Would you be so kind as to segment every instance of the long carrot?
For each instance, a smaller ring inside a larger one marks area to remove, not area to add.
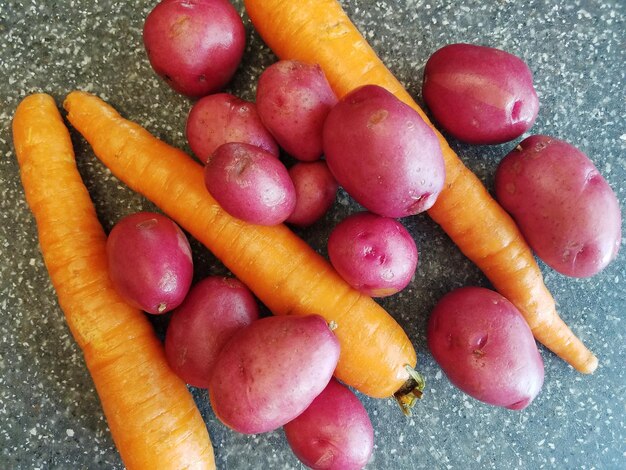
[[[444,154],[446,173],[446,186],[429,214],[444,230],[468,258],[481,268],[496,289],[517,306],[528,322],[536,339],[582,373],[591,373],[596,369],[598,360],[581,342],[557,314],[553,298],[545,286],[541,273],[532,253],[512,219],[494,200],[477,177],[464,165],[439,132],[435,128]],[[295,59],[320,65],[337,95],[342,96],[360,85],[376,84],[384,87],[411,106],[434,128],[425,114],[399,82],[385,66],[354,25],[336,0],[245,0],[245,6],[252,23],[268,46],[282,59]]]
[[[129,306],[120,299],[109,281],[105,251],[106,236],[98,220],[88,193],[76,168],[70,135],[52,98],[44,93],[27,96],[19,105],[13,119],[13,138],[26,197],[37,223],[40,247],[60,304],[71,332],[82,350],[102,405],[112,436],[127,469],[215,469],[213,450],[205,424],[186,386],[169,368],[161,344],[143,313]]]
[[[95,153],[118,178],[153,202],[208,248],[241,280],[246,283],[274,314],[319,314],[337,326],[335,332],[340,342],[341,352],[336,377],[372,397],[387,397],[408,385],[407,392],[414,390],[414,383],[406,366],[415,367],[416,355],[412,344],[399,324],[375,301],[358,293],[343,281],[326,260],[284,226],[262,226],[244,223],[225,212],[209,194],[204,184],[202,167],[183,152],[159,140],[137,124],[124,119],[111,107],[95,96],[81,92],[71,92],[64,103],[68,119],[92,146]]]

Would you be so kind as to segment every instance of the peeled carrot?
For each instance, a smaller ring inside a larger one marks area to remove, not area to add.
[[[169,368],[162,345],[142,312],[127,305],[116,293],[109,280],[105,250],[106,236],[97,218],[92,202],[77,170],[70,136],[53,99],[44,93],[27,96],[19,105],[13,119],[13,137],[26,198],[37,223],[41,251],[68,325],[81,350],[96,387],[113,439],[127,469],[215,469],[213,450],[205,424],[186,386]]]
[[[579,371],[585,373],[592,373],[597,367],[598,360],[581,342],[557,314],[554,300],[544,284],[542,275],[530,249],[513,221],[490,195],[482,183],[461,161],[401,84],[386,67],[356,28],[336,0],[244,0],[246,10],[260,36],[279,58],[320,64],[337,96],[341,97],[358,86],[372,84],[383,86],[417,111],[437,133],[444,156],[446,171],[446,186],[428,213],[445,231],[465,255],[483,271],[494,287],[520,310],[529,324],[536,339]]]
[[[401,327],[378,303],[350,287],[333,269],[328,262],[285,226],[262,226],[245,223],[224,211],[210,195],[204,184],[203,167],[183,152],[157,139],[139,125],[124,119],[111,107],[95,96],[81,92],[71,92],[64,103],[68,119],[92,146],[96,155],[119,178],[133,189],[147,197],[214,253],[234,275],[244,282],[273,313],[278,315],[318,313],[336,326],[335,332],[341,344],[340,360],[335,374],[340,380],[372,397],[388,397],[403,388],[409,394],[420,394],[409,371],[417,362],[413,346]]]

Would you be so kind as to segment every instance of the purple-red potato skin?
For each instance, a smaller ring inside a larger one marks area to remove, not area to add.
[[[193,266],[192,253],[188,240],[182,230],[170,219],[162,214],[149,212],[139,212],[126,216],[117,222],[107,238],[106,249],[110,278],[117,292],[130,304],[151,314],[162,314],[179,306],[189,291],[193,276]]]
[[[263,71],[258,80],[256,98],[258,112],[263,122],[283,149],[291,156],[302,161],[314,161],[322,156],[322,134],[323,124],[329,111],[336,104],[337,99],[320,67],[315,64],[308,64],[292,60],[282,60],[273,64]]]
[[[309,226],[321,219],[330,208],[336,199],[338,185],[334,177],[323,160],[312,162],[298,162],[289,169],[289,174],[295,187],[296,197],[296,204],[294,210],[285,222],[296,226],[303,227]]]
[[[190,385],[202,388],[208,388],[213,366],[221,349],[235,332],[257,320],[259,316],[259,308],[253,295],[248,288],[236,279],[217,276],[210,276],[200,281],[192,287],[182,304],[173,312],[167,328],[165,339],[165,351],[168,362],[177,375]]]
[[[365,85],[345,95],[328,115],[324,125],[324,151],[327,164],[338,182],[353,198],[369,211],[384,216],[397,218],[419,213],[430,208],[443,188],[445,176],[444,162],[438,140],[434,132],[415,111],[382,87],[374,85]]]
[[[279,148],[273,137],[264,126],[257,112],[255,104],[227,93],[216,93],[202,98],[195,103],[189,113],[186,124],[186,135],[190,148],[199,160],[206,163],[211,154],[222,144],[230,142],[242,142],[257,146],[279,157]]]
[[[374,440],[373,428],[366,410],[355,394],[335,379],[331,379],[326,388],[314,400],[304,412],[283,427],[288,442],[293,452],[303,464],[314,470],[355,470],[362,469],[370,459],[373,450]]]
[[[354,288],[371,297],[383,297],[395,294],[407,286],[415,272],[418,261],[418,251],[414,240],[404,226],[396,220],[367,212],[358,212],[347,217],[334,227],[329,237],[327,247],[330,260],[336,271]]]
[[[529,244],[540,259],[557,271],[565,275],[575,277],[587,277],[595,275],[607,266],[617,256],[621,241],[621,212],[617,196],[592,162],[584,153],[567,142],[544,135],[535,135],[525,139],[501,161],[496,172],[495,181],[496,196],[501,205],[513,216]]]
[[[156,73],[160,76],[176,91],[189,97],[196,98],[218,91],[228,83],[238,68],[245,48],[246,34],[242,20],[237,11],[228,0],[163,0],[150,12],[145,21],[143,31],[143,41],[151,65]]]
[[[531,128],[538,114],[539,101],[534,87],[532,73],[525,62],[513,54],[491,47],[460,43],[446,46],[432,54],[425,66],[423,85],[423,97],[435,120],[445,131],[461,141],[472,144],[497,144],[515,139]]]
[[[226,143],[217,148],[205,165],[204,176],[207,189],[220,205],[231,215],[247,222],[260,225],[276,225],[284,222],[293,211],[296,203],[296,195],[294,185],[284,164],[272,154],[256,146],[243,143]]]
[[[251,434],[273,431],[292,420],[306,409],[328,384],[336,367],[340,350],[339,342],[323,318],[319,315],[295,316],[264,317],[235,333],[222,349],[215,364],[209,387],[210,402],[217,417],[227,426],[240,433]]]
[[[480,287],[461,287],[447,294],[437,303],[429,319],[427,330],[428,346],[434,358],[452,383],[461,390],[476,399],[492,405],[518,410],[525,408],[531,403],[540,391],[544,381],[544,365],[531,331],[521,314],[508,300],[495,291]]]

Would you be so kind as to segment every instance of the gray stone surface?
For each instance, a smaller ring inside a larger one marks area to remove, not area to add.
[[[34,222],[23,198],[10,133],[11,118],[18,101],[29,92],[47,91],[60,103],[67,92],[76,88],[94,92],[165,140],[188,150],[182,131],[191,102],[173,92],[151,72],[141,41],[142,20],[155,2],[60,0],[54,2],[0,0],[0,469],[122,468],[80,353],[63,320],[38,249]],[[405,328],[419,354],[419,367],[428,380],[426,395],[411,418],[404,418],[393,401],[370,399],[359,394],[370,413],[375,430],[376,447],[368,469],[467,468],[535,469],[544,468],[618,469],[626,467],[624,344],[626,331],[623,318],[626,307],[626,252],[598,276],[583,280],[567,278],[540,264],[566,323],[597,353],[601,365],[593,376],[582,376],[542,347],[547,375],[542,393],[526,411],[514,412],[487,406],[462,394],[450,384],[429,354],[425,340],[425,325],[429,312],[442,294],[462,285],[489,285],[480,271],[464,258],[433,221],[422,215],[403,220],[419,244],[421,262],[414,280],[403,293],[380,301]],[[533,131],[565,139],[582,148],[595,162],[626,208],[626,191],[625,4],[619,0],[546,0],[485,2],[474,0],[355,0],[343,2],[351,17],[395,74],[419,101],[422,69],[430,53],[450,42],[470,42],[503,48],[525,59],[533,71],[542,106]],[[249,437],[229,431],[217,421],[207,404],[206,391],[193,390],[212,437],[219,468],[302,469],[290,451],[281,431]],[[122,185],[99,164],[84,141],[73,132],[79,166],[107,231],[122,214],[154,207]],[[244,61],[229,90],[247,99],[253,98],[256,77],[274,58],[255,33],[246,18],[249,41]],[[515,143],[489,147],[471,147],[452,140],[452,145],[491,190],[496,163]],[[324,255],[327,235],[336,221],[359,208],[342,192],[334,209],[321,223],[299,233]],[[194,242],[197,276],[227,272],[212,256]],[[167,317],[155,324],[162,334]],[[242,1],[235,2],[243,15]]]

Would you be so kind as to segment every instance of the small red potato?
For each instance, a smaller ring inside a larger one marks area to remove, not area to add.
[[[257,146],[279,157],[279,148],[273,137],[264,126],[257,112],[255,104],[244,100],[227,93],[216,93],[202,98],[194,104],[188,116],[186,124],[186,136],[191,149],[201,162],[206,163],[209,157],[220,145],[230,142],[242,142]]]
[[[227,143],[220,146],[209,159],[205,166],[204,178],[207,189],[220,205],[231,215],[247,222],[262,225],[276,225],[285,221],[293,211],[296,203],[295,189],[287,170],[283,163],[272,154],[256,146],[243,143]]]
[[[424,72],[423,89],[423,97],[434,118],[443,129],[461,141],[473,144],[497,144],[515,139],[531,128],[538,114],[539,102],[534,86],[532,74],[526,63],[517,56],[495,48],[468,44],[451,44],[436,51],[427,61]]]
[[[149,212],[139,212],[125,217],[116,223],[107,238],[106,249],[110,277],[116,291],[130,304],[151,314],[162,314],[179,306],[189,291],[193,275],[192,252],[187,238],[180,228],[170,219],[162,214]]]
[[[256,97],[258,112],[263,122],[283,149],[294,158],[304,161],[314,161],[322,156],[322,131],[325,118],[337,99],[320,67],[292,60],[283,60],[273,64],[262,73],[258,81]]]
[[[176,91],[192,98],[199,97],[218,91],[228,83],[234,74],[241,60],[245,48],[246,34],[242,20],[237,11],[228,0],[162,0],[149,14],[144,22],[143,39],[150,63],[156,73],[160,76]]]
[[[418,260],[418,252],[414,240],[402,224],[393,219],[366,212],[360,212],[349,216],[335,226],[328,239],[328,255],[333,266],[344,279],[357,290],[372,297],[383,297],[395,294],[407,286],[415,272]]]
[[[366,410],[355,394],[335,379],[331,379],[326,388],[318,395],[304,412],[283,427],[288,442],[293,452],[303,464],[314,470],[360,470],[366,465],[372,454],[374,441],[373,427]]]
[[[443,187],[445,176],[444,162],[438,140],[434,132],[424,121],[417,112],[383,88],[375,85],[365,85],[345,95],[328,115],[324,125],[324,150],[327,164],[338,182],[355,200],[368,210],[379,215],[396,218],[415,214],[427,210],[432,206]]]
[[[539,258],[555,270],[567,276],[586,277],[595,275],[607,266],[617,256],[621,241],[621,213],[617,196],[589,158],[577,148],[566,142],[547,136],[536,135],[526,138],[502,160],[496,172],[495,181],[496,196],[501,205],[513,216],[524,236]]]
[[[428,346],[434,358],[454,385],[473,398],[489,404],[519,411],[528,406],[541,390],[544,378],[544,366],[531,331],[521,314],[509,301],[498,293],[485,288],[475,287],[463,287],[446,294],[436,305],[429,319],[427,331]]]
[[[330,209],[336,198],[338,185],[324,160],[314,162],[301,162],[297,163],[289,169],[289,174],[294,184],[296,195],[296,204],[294,210],[287,219],[286,222],[296,226],[305,227],[311,225],[315,222],[323,217],[326,212]]]
[[[207,389],[215,361],[221,349],[235,332],[257,320],[259,316],[259,308],[253,295],[248,288],[236,279],[217,276],[210,276],[194,285],[181,305],[174,310],[168,325],[165,338],[165,351],[168,362],[177,375],[190,385]]]
[[[282,426],[301,414],[324,389],[330,380],[337,364],[340,350],[339,343],[324,319],[320,315],[294,316],[263,317],[235,333],[222,349],[215,364],[209,387],[210,402],[217,417],[226,425],[237,432],[251,434],[272,431]]]

